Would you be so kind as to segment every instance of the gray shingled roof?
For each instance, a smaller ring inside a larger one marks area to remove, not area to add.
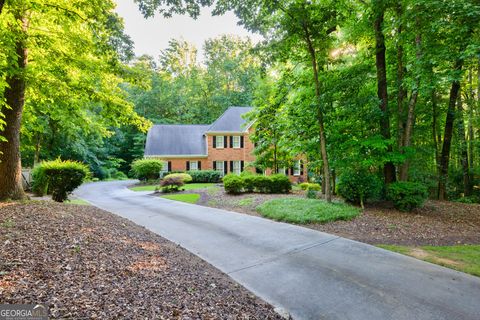
[[[172,155],[205,155],[207,154],[204,134],[210,126],[208,125],[155,125],[148,131],[145,149],[145,156]]]
[[[246,120],[242,118],[242,115],[252,110],[252,107],[229,107],[210,127],[206,132],[244,132],[246,128],[245,126]]]

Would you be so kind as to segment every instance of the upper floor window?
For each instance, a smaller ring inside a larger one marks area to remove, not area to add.
[[[232,139],[232,147],[235,148],[241,148],[241,137],[239,136],[233,136]]]
[[[223,148],[225,147],[224,142],[225,140],[224,136],[215,136],[214,139],[215,139],[215,143],[214,147],[217,148]]]
[[[297,160],[294,162],[293,171],[293,175],[296,176],[300,176],[301,174],[301,160]]]

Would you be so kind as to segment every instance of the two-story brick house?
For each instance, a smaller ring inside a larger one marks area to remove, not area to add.
[[[247,165],[255,160],[254,145],[250,139],[250,135],[254,129],[253,123],[247,123],[242,116],[253,108],[247,107],[230,107],[212,125],[154,125],[147,134],[145,153],[145,158],[156,158],[164,161],[164,171],[213,170],[221,171],[225,174],[230,173],[241,173]],[[293,167],[281,171],[289,176],[292,181],[306,181],[306,171],[302,162],[298,159]],[[248,169],[254,171],[254,167]]]

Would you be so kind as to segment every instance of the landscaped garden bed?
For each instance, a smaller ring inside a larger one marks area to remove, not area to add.
[[[40,303],[48,306],[52,318],[95,319],[141,318],[146,319],[275,319],[280,318],[269,305],[254,296],[227,276],[199,258],[176,245],[129,221],[91,206],[53,203],[49,200],[23,203],[0,203],[0,299],[2,303]]]

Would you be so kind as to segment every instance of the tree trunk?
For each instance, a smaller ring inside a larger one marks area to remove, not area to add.
[[[444,134],[443,143],[440,158],[439,174],[438,189],[438,200],[446,200],[446,186],[448,178],[448,173],[451,143],[453,132],[453,128],[455,117],[455,108],[460,87],[460,83],[459,80],[454,80],[451,85],[449,97],[449,102],[447,112]],[[463,64],[463,60],[460,59],[455,62],[454,70],[461,71]]]
[[[382,28],[384,17],[384,9],[380,7],[380,12],[378,12],[375,18],[374,24],[376,47],[376,53],[375,51],[376,59],[377,81],[377,94],[380,101],[380,109],[382,113],[380,121],[380,130],[383,137],[386,141],[390,141],[391,137],[390,128],[390,124],[388,108],[387,76],[386,73],[386,60],[385,55],[386,53],[385,40]],[[385,163],[383,168],[385,183],[389,184],[396,181],[396,170],[394,164],[390,161]],[[390,143],[387,148],[387,152],[392,153],[392,147]]]
[[[23,188],[22,183],[21,160],[20,155],[20,131],[21,121],[25,97],[25,77],[24,73],[27,62],[27,50],[25,46],[25,40],[21,34],[16,42],[16,61],[9,65],[14,65],[16,70],[6,77],[8,86],[5,90],[4,94],[6,103],[10,108],[3,107],[2,112],[4,114],[6,125],[0,132],[0,136],[3,136],[7,141],[0,142],[0,200],[12,199],[17,200],[26,198]],[[24,17],[18,16],[17,19],[22,20],[24,32],[27,26],[27,21]]]
[[[415,87],[412,92],[408,105],[407,116],[404,132],[402,138],[402,152],[404,152],[404,149],[411,146],[411,141],[413,130],[415,118],[415,109],[417,101],[420,85],[420,77],[418,74],[415,80]],[[399,179],[402,181],[407,181],[410,162],[410,159],[406,159],[404,163],[400,166]],[[421,59],[421,37],[418,33],[415,40],[416,44],[416,57],[418,61]]]
[[[468,160],[468,154],[467,143],[465,135],[465,129],[463,111],[463,103],[461,98],[461,94],[459,92],[457,100],[457,115],[458,119],[457,122],[458,132],[460,151],[460,160],[462,168],[463,178],[463,184],[464,196],[471,196],[472,188],[470,176]]]
[[[474,157],[475,152],[474,149],[474,145],[475,137],[473,125],[474,118],[474,114],[475,98],[473,84],[473,71],[470,67],[468,76],[469,84],[469,95],[467,103],[468,107],[468,153],[469,167],[473,169],[475,164]]]
[[[403,84],[405,72],[404,59],[404,49],[402,44],[401,35],[403,30],[402,15],[402,8],[401,3],[397,3],[397,15],[399,20],[399,24],[397,28],[397,38],[398,43],[396,47],[397,53],[397,84],[396,82],[397,90],[397,146],[400,151],[403,146],[403,134],[405,127],[405,114],[404,101],[407,94]]]
[[[307,43],[308,49],[310,55],[314,77],[315,89],[315,93],[317,101],[317,121],[319,126],[320,148],[320,152],[322,157],[323,165],[323,178],[322,182],[325,186],[325,197],[327,202],[331,202],[332,198],[330,183],[330,172],[327,152],[326,147],[326,139],[325,135],[324,124],[323,111],[321,107],[321,92],[319,79],[318,72],[318,68],[315,50],[311,41],[310,34],[307,27],[304,25],[305,35],[305,39]]]
[[[432,107],[432,135],[435,152],[435,162],[436,168],[439,168],[440,162],[439,142],[441,141],[441,137],[438,129],[438,117],[437,102],[435,89],[432,89],[431,97]]]

